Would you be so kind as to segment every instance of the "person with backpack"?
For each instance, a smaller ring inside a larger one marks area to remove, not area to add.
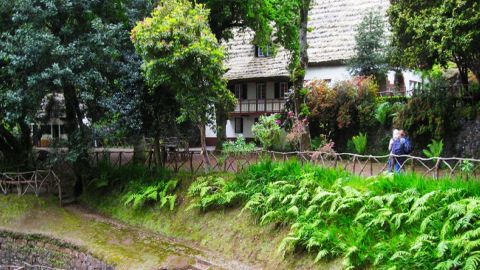
[[[392,143],[392,154],[395,156],[393,157],[394,163],[394,169],[396,173],[400,172],[404,166],[404,165],[406,158],[404,155],[407,155],[411,153],[413,149],[411,142],[403,130],[400,130],[399,133],[400,134],[399,138]]]
[[[388,171],[390,173],[392,172],[393,168],[393,163],[394,157],[392,156],[393,152],[392,153],[392,148],[394,141],[399,139],[400,137],[400,132],[398,129],[394,129],[393,132],[391,140],[390,138],[388,149],[390,156],[387,163]]]

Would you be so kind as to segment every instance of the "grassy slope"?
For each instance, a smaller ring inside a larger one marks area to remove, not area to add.
[[[75,208],[61,208],[52,200],[37,198],[33,196],[23,196],[9,195],[0,197],[0,229],[25,233],[32,233],[46,235],[57,239],[61,239],[84,248],[97,257],[109,263],[116,265],[117,269],[156,269],[160,267],[169,266],[173,260],[173,265],[185,263],[193,263],[191,255],[210,258],[208,253],[195,249],[190,248],[182,244],[173,243],[164,237],[135,228],[114,224],[107,220],[99,220],[91,217],[89,213],[85,213]]]
[[[204,213],[197,210],[186,210],[189,204],[186,194],[191,181],[187,178],[181,181],[180,189],[176,193],[178,197],[178,206],[172,211],[155,207],[147,207],[137,210],[124,206],[117,193],[107,197],[84,196],[83,202],[101,213],[133,225],[141,226],[166,235],[194,242],[201,246],[221,253],[223,257],[250,262],[260,266],[265,269],[340,269],[342,265],[337,261],[322,263],[314,263],[314,257],[306,254],[298,254],[284,258],[276,251],[282,239],[288,234],[288,228],[276,228],[272,226],[259,226],[247,212],[240,215],[240,209],[221,209]]]

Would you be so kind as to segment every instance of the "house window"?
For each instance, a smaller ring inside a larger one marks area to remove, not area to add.
[[[287,93],[288,93],[288,83],[286,82],[281,82],[279,86],[280,88],[280,98],[285,98]]]
[[[236,117],[235,120],[235,133],[243,133],[243,118],[239,117]]]
[[[289,89],[289,83],[287,82],[276,82],[275,85],[274,98],[277,99],[283,99],[287,96]]]
[[[266,84],[264,83],[257,83],[256,89],[257,91],[257,99],[262,100],[266,99]]]
[[[269,57],[270,55],[270,49],[268,45],[267,46],[263,48],[259,46],[255,46],[255,51],[256,57]]]
[[[240,100],[244,100],[247,99],[247,84],[236,84],[234,90],[235,97]]]

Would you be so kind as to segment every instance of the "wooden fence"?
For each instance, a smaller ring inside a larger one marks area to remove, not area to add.
[[[51,192],[53,193],[58,192],[58,196],[60,204],[62,204],[62,191],[61,182],[59,178],[53,170],[34,170],[36,171],[22,172],[6,172],[0,173],[0,190],[3,194],[16,193],[20,196],[21,195],[25,195],[27,193],[33,193],[37,196],[41,193],[45,192],[49,193]]]
[[[274,161],[284,162],[288,160],[296,159],[303,164],[308,163],[333,168],[341,168],[356,175],[368,176],[378,175],[389,170],[388,159],[393,163],[397,162],[402,172],[412,172],[437,179],[443,177],[469,179],[476,179],[480,172],[480,160],[467,158],[426,158],[407,155],[401,156],[394,156],[386,155],[382,156],[366,155],[360,155],[349,153],[321,152],[277,152],[260,150],[246,154],[230,156],[226,156],[212,152],[208,152],[212,171],[223,171],[236,172],[265,158],[269,158]],[[203,171],[205,164],[200,151],[176,151],[167,153],[164,166],[176,172],[183,171],[195,174]],[[93,160],[96,165],[104,159],[116,166],[123,166],[132,163],[133,151],[105,151],[103,152],[94,152]],[[153,151],[147,151],[145,165],[149,167],[157,166]]]

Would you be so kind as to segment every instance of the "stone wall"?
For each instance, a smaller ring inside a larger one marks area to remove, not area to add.
[[[0,269],[16,269],[8,267],[17,266],[23,266],[23,269],[66,269],[89,270],[114,270],[113,267],[99,260],[80,248],[73,245],[39,235],[28,235],[3,231],[0,231]]]

